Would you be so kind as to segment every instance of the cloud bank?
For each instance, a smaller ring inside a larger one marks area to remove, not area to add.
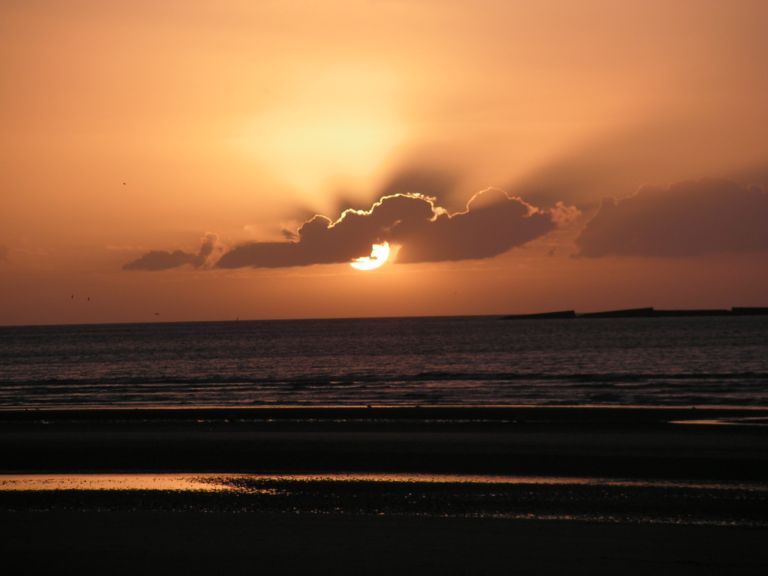
[[[208,234],[203,237],[199,251],[195,254],[186,252],[181,250],[170,251],[154,250],[147,253],[135,260],[124,265],[122,269],[129,270],[162,271],[188,265],[198,268],[208,265],[212,255],[216,249],[218,238],[215,234]]]
[[[677,183],[668,188],[644,187],[635,195],[618,201],[611,199],[604,200],[598,213],[587,225],[577,240],[581,256],[590,257],[617,256],[674,257],[696,256],[718,252],[747,252],[768,251],[768,194],[756,186],[747,187],[728,180],[708,179]]]
[[[464,211],[452,214],[436,205],[433,197],[410,193],[384,196],[368,210],[345,210],[335,222],[323,216],[315,216],[302,225],[293,240],[285,242],[259,242],[240,245],[225,253],[216,265],[221,268],[257,267],[272,268],[348,262],[355,258],[369,255],[372,244],[386,241],[401,246],[398,256],[399,262],[431,262],[486,258],[495,256],[547,233],[557,226],[552,213],[542,211],[497,189],[489,189],[472,196]]]

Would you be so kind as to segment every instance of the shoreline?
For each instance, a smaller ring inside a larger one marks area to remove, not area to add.
[[[234,409],[22,411],[0,413],[0,472],[215,472],[223,470],[248,473],[375,472],[404,472],[737,480],[768,480],[768,427],[764,423],[768,410],[580,408],[346,408]],[[754,425],[716,425],[695,422],[729,419],[751,420]]]
[[[65,511],[44,513],[27,512],[0,514],[0,529],[13,536],[0,543],[7,574],[60,573],[63,566],[80,574],[182,573],[186,574],[241,573],[296,574],[452,574],[589,574],[662,575],[709,574],[764,575],[768,562],[764,529],[718,526],[598,524],[588,522],[493,519],[300,514],[134,511],[129,512]]]
[[[659,420],[660,415],[738,415],[744,413],[761,413],[768,417],[768,406],[736,405],[709,405],[705,404],[683,405],[582,404],[536,404],[438,405],[420,404],[398,405],[316,405],[276,404],[259,406],[158,406],[38,407],[0,407],[0,422],[11,420],[23,420],[35,415],[43,415],[53,419],[62,419],[74,415],[79,419],[102,419],[113,416],[148,419],[169,417],[182,415],[194,418],[203,416],[229,418],[270,418],[307,417],[336,418],[342,416],[351,416],[361,419],[369,419],[386,415],[390,419],[416,419],[455,418],[473,414],[487,418],[499,420],[526,415],[579,417],[592,416],[647,414],[650,420]]]
[[[763,574],[768,568],[768,549],[764,545],[768,512],[768,426],[673,425],[674,419],[767,417],[768,410],[597,407],[379,408],[304,408],[43,410],[0,412],[0,480],[13,481],[13,474],[30,474],[44,489],[0,490],[0,530],[9,535],[0,542],[7,573],[58,573],[62,565],[81,574],[263,572],[273,574],[319,573],[338,574],[506,574],[513,572],[544,574]],[[210,474],[232,490],[202,492],[144,488],[175,473],[188,478]],[[46,474],[64,482],[62,490],[45,489]],[[118,476],[117,485],[98,491],[93,483]],[[499,482],[486,482],[493,474],[511,477]],[[375,481],[390,474],[403,481]]]

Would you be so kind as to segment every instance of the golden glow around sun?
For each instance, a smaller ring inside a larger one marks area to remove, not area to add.
[[[242,153],[270,169],[277,178],[290,186],[315,197],[318,186],[338,178],[364,186],[381,168],[381,159],[405,139],[408,130],[394,104],[399,92],[399,76],[386,70],[367,65],[352,65],[324,66],[322,70],[308,70],[281,88],[275,87],[275,95],[259,109],[257,114],[239,124],[234,140]]]
[[[390,244],[386,241],[381,244],[373,244],[372,247],[370,256],[356,258],[350,262],[350,266],[358,270],[362,270],[367,271],[376,269],[382,266],[388,259],[390,255]]]

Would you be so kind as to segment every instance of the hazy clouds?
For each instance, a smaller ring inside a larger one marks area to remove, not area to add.
[[[610,199],[604,200],[597,215],[589,222],[577,240],[581,255],[589,257],[614,256],[683,257],[722,252],[752,252],[768,250],[768,193],[755,186],[748,187],[728,180],[706,179],[677,183],[668,188],[644,187],[637,194],[618,201]]]
[[[199,251],[195,254],[179,250],[171,251],[153,250],[126,264],[123,268],[126,270],[135,270],[158,271],[176,268],[186,265],[190,265],[197,268],[205,266],[208,262],[215,250],[218,238],[215,234],[208,234],[203,237]]]

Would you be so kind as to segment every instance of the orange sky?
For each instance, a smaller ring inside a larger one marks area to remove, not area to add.
[[[768,183],[768,75],[766,71],[768,4],[762,1],[654,0],[429,1],[217,2],[135,0],[131,2],[10,0],[0,7],[0,324],[447,314],[489,314],[571,308],[583,310],[625,306],[701,306],[768,305],[768,202],[763,191]],[[363,217],[353,237],[341,227],[322,241],[295,234],[314,213],[336,221],[344,208],[368,209],[384,194],[431,196],[443,222],[418,221],[416,231],[398,232],[399,212],[377,223]],[[401,259],[369,272],[355,271],[345,263],[313,264],[317,259],[345,258],[352,239],[367,245],[371,239],[402,242]],[[302,243],[301,266],[293,256],[265,269],[259,260],[227,257],[241,267],[221,267],[217,259],[244,245],[252,251],[283,251],[286,243]],[[164,270],[123,269],[152,251],[183,252],[186,264]],[[475,194],[490,187],[506,192],[485,214],[478,208],[452,220]],[[515,211],[525,204],[548,222],[522,235],[517,230],[529,221]],[[204,236],[211,238],[211,255],[194,261]],[[480,245],[482,234],[502,240],[498,245]],[[510,220],[499,220],[501,206],[510,209]],[[570,208],[565,221],[550,210]]]

